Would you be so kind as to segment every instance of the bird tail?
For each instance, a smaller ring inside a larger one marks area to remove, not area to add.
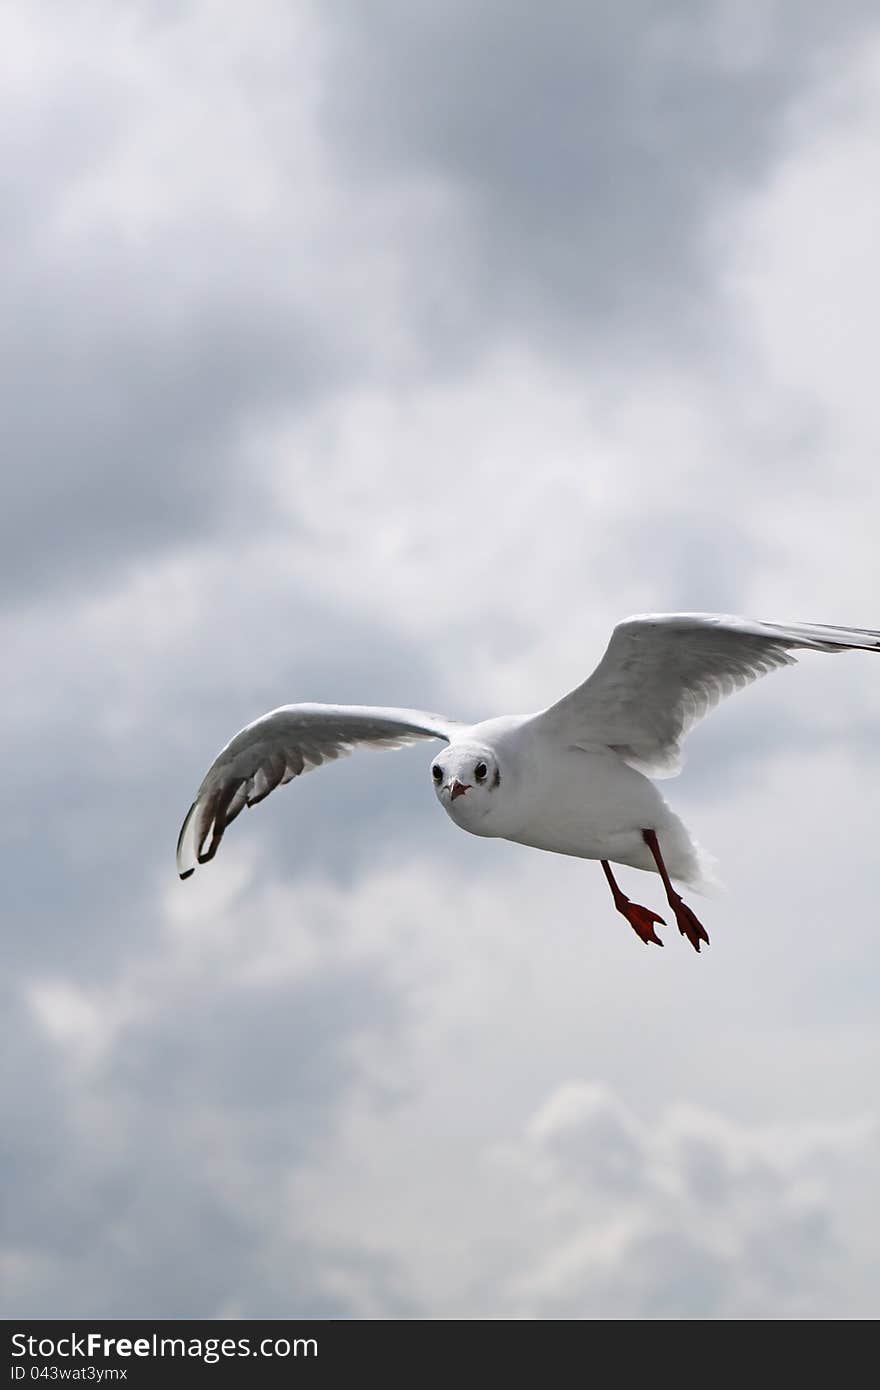
[[[711,897],[724,892],[725,888],[719,877],[717,859],[701,846],[681,819],[664,803],[666,814],[664,823],[660,829],[661,842],[666,844],[665,858],[671,876],[699,894]]]
[[[726,892],[726,886],[720,878],[718,872],[718,860],[693,839],[691,843],[694,854],[694,865],[692,873],[685,880],[690,888],[700,896],[715,897]]]

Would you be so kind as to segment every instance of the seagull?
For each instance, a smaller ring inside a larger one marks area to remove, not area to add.
[[[357,748],[394,749],[428,739],[447,744],[431,761],[430,775],[437,800],[456,825],[474,835],[504,839],[552,852],[600,861],[616,908],[645,944],[663,945],[654,928],[666,922],[654,911],[630,900],[619,887],[611,865],[621,865],[658,874],[679,930],[697,951],[710,937],[672,881],[701,890],[712,884],[711,862],[652,781],[680,772],[682,743],[688,732],[724,698],[776,669],[797,662],[791,651],[880,651],[880,632],[815,624],[784,624],[706,613],[634,615],[617,624],[601,662],[587,680],[556,703],[534,714],[496,717],[472,724],[414,709],[305,703],[278,707],[247,725],[223,748],[207,772],[181,828],[176,863],[182,880],[215,856],[225,830],[245,806],[252,808],[279,785]]]

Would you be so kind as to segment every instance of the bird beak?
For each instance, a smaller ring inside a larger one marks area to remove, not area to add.
[[[470,788],[470,784],[465,784],[456,779],[451,782],[450,791],[450,801],[454,800],[459,796],[464,794]]]

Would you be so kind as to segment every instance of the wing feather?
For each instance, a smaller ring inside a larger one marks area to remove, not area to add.
[[[177,846],[177,869],[182,879],[190,877],[197,863],[205,863],[214,857],[227,827],[245,807],[254,807],[275,789],[298,776],[359,748],[394,749],[426,739],[449,740],[458,724],[442,716],[414,710],[374,707],[301,704],[281,707],[266,714],[244,728],[225,746],[209,769],[182,825]]]
[[[849,649],[880,651],[880,631],[815,624],[767,623],[733,616],[697,613],[638,615],[618,623],[599,666],[583,684],[538,716],[538,722],[555,735],[577,745],[612,747],[627,763],[655,777],[672,776],[680,770],[681,746],[685,737],[720,701],[768,673],[796,662],[792,649],[838,652]]]

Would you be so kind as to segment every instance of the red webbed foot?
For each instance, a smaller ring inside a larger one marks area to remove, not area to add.
[[[690,908],[681,898],[677,897],[671,904],[673,908],[680,933],[688,938],[695,950],[699,953],[701,948],[701,943],[710,944],[708,933]]]
[[[645,944],[652,943],[662,947],[664,944],[654,931],[654,924],[666,925],[664,920],[656,913],[644,906],[632,902],[627,898],[623,897],[615,903],[617,910],[625,917],[636,933]]]

